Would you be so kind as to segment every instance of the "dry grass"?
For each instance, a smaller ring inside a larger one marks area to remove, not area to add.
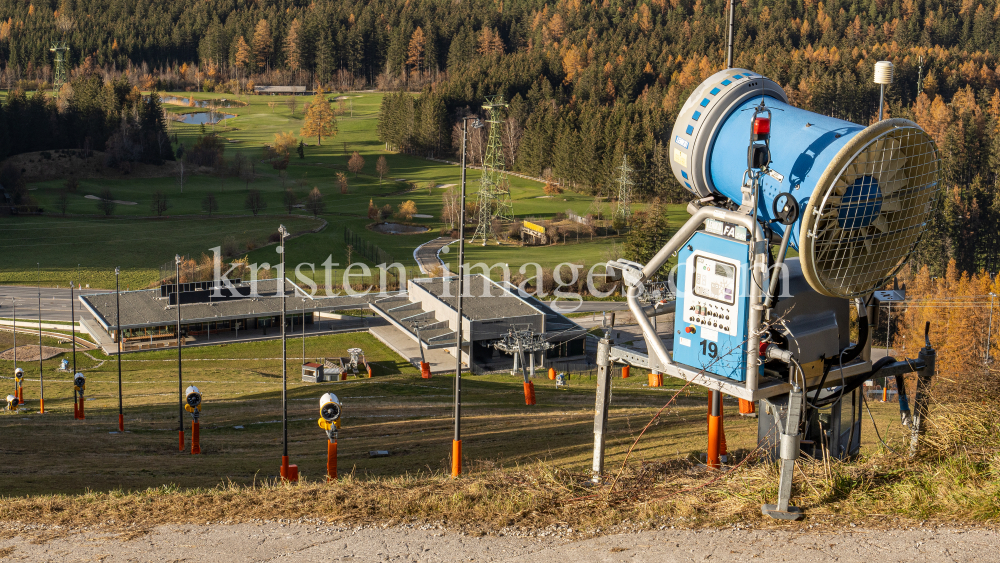
[[[738,522],[764,526],[779,525],[760,517],[759,505],[776,497],[777,474],[773,464],[752,458],[727,474],[709,471],[699,462],[705,443],[705,395],[697,391],[682,396],[642,438],[614,490],[589,487],[588,474],[593,435],[593,380],[573,378],[568,389],[558,391],[548,379],[536,380],[537,407],[524,407],[519,379],[501,375],[467,378],[464,385],[463,445],[467,463],[462,479],[448,478],[451,434],[451,378],[423,379],[368,336],[342,335],[306,339],[306,357],[321,357],[358,343],[383,371],[379,377],[318,386],[289,380],[290,454],[304,478],[297,486],[275,481],[280,455],[280,367],[278,342],[187,350],[184,380],[197,384],[205,394],[201,457],[177,452],[175,362],[170,351],[131,355],[124,365],[127,435],[110,435],[117,425],[117,372],[115,362],[77,358],[88,371],[88,419],[72,421],[68,378],[46,366],[46,415],[0,413],[3,495],[0,522],[27,522],[68,527],[99,526],[139,532],[160,524],[309,518],[342,523],[433,521],[486,533],[507,527],[538,528],[561,525],[585,533],[631,527],[719,525]],[[836,520],[879,524],[891,519],[933,519],[957,523],[995,523],[1000,513],[999,409],[982,404],[935,408],[930,417],[926,453],[917,459],[905,457],[908,434],[897,422],[896,404],[870,404],[881,433],[897,454],[881,446],[865,413],[862,457],[850,463],[799,462],[794,503],[807,509],[809,522]],[[636,435],[674,392],[642,387],[642,376],[615,380],[607,451],[609,472],[616,473]],[[315,425],[317,396],[330,389],[346,403],[339,461],[342,480],[324,483],[325,435]],[[730,415],[726,420],[727,443],[737,462],[754,451],[757,421]],[[390,458],[368,458],[368,450],[390,449]],[[29,381],[27,399],[37,399]],[[290,343],[289,354],[302,352]]]
[[[585,535],[620,528],[641,529],[669,525],[692,527],[740,523],[761,526],[790,526],[761,517],[758,507],[776,494],[777,473],[771,463],[749,463],[722,477],[687,459],[668,462],[644,462],[630,466],[614,492],[586,487],[586,476],[539,462],[507,469],[485,465],[454,481],[441,472],[377,478],[348,476],[329,484],[308,479],[295,486],[268,480],[246,486],[230,483],[207,489],[182,489],[166,486],[130,493],[118,491],[5,499],[0,508],[0,520],[15,520],[71,527],[83,525],[145,529],[162,524],[306,519],[353,525],[370,523],[391,524],[413,521],[441,522],[472,532],[489,533],[504,529],[536,529],[562,525]],[[888,525],[910,520],[934,520],[952,523],[995,523],[998,516],[996,466],[991,469],[954,458],[907,461],[883,450],[852,464],[834,464],[829,475],[823,463],[802,461],[794,503],[808,510],[806,523],[828,521]]]

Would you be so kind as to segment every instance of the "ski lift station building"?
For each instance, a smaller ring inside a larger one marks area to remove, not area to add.
[[[213,281],[181,283],[179,295],[174,284],[164,284],[158,288],[121,292],[119,302],[121,318],[122,352],[177,346],[177,308],[180,301],[182,331],[185,346],[276,337],[280,336],[282,299],[278,291],[278,279],[256,281],[256,296],[250,283],[232,279],[233,290],[215,286]],[[368,324],[361,318],[336,315],[338,311],[368,309],[369,303],[379,297],[375,295],[311,296],[286,278],[285,284],[286,330],[294,334],[306,328],[307,332],[365,330]],[[79,296],[80,301],[94,319],[81,318],[81,326],[107,353],[116,353],[118,348],[118,325],[115,292]]]
[[[174,284],[165,284],[157,288],[120,292],[119,300],[123,353],[177,346],[177,308],[180,301],[181,327],[185,346],[280,337],[282,299],[275,279],[256,281],[256,296],[250,283],[232,279],[233,290],[215,286],[213,281],[181,283],[179,294]],[[286,332],[296,336],[301,333],[364,331],[380,323],[393,326],[392,338],[405,339],[428,350],[439,349],[453,355],[458,324],[457,305],[457,277],[408,279],[407,291],[378,294],[326,296],[321,293],[313,296],[285,278]],[[492,347],[512,329],[529,329],[552,346],[546,351],[536,353],[536,365],[544,365],[549,360],[585,362],[585,329],[536,298],[522,294],[512,285],[495,282],[480,274],[466,276],[462,313],[463,333],[462,362],[476,373],[510,368],[513,357]],[[81,327],[108,353],[118,352],[118,327],[115,292],[79,296],[80,302],[93,318],[81,318]],[[337,312],[370,309],[383,320],[342,315]]]
[[[494,282],[482,274],[466,275],[463,285],[462,321],[462,362],[475,373],[511,368],[513,357],[491,346],[513,329],[529,329],[552,346],[548,351],[536,352],[536,365],[544,365],[547,360],[569,361],[577,360],[584,362],[586,330],[535,297],[523,294],[510,284]],[[454,353],[459,319],[457,310],[458,276],[407,280],[407,293],[374,300],[370,306],[376,313],[425,350],[438,349]]]

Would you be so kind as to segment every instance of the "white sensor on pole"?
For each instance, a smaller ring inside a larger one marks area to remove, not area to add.
[[[884,95],[886,86],[892,84],[894,76],[894,65],[888,61],[878,61],[874,67],[874,83],[880,84],[880,102],[878,114],[878,120],[883,121]]]
[[[894,65],[888,61],[879,61],[874,66],[874,83],[882,85],[888,85],[893,82],[894,74]]]

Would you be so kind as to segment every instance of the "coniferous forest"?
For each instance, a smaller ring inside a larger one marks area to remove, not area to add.
[[[276,1],[258,4],[233,0],[164,2],[108,0],[0,1],[0,6],[0,83],[15,92],[3,113],[11,140],[0,146],[4,156],[36,147],[37,142],[15,139],[22,107],[41,115],[43,105],[56,116],[72,112],[73,104],[35,102],[30,91],[52,83],[52,42],[67,41],[74,97],[82,104],[76,81],[100,75],[105,84],[92,92],[105,117],[86,126],[70,119],[47,142],[80,148],[88,137],[96,145],[107,143],[132,89],[249,92],[255,84],[321,84],[332,90],[373,88],[398,93],[385,97],[379,136],[391,148],[425,156],[449,156],[457,149],[455,126],[460,116],[477,112],[486,96],[503,95],[510,104],[503,127],[507,167],[533,176],[549,177],[580,192],[601,193],[625,154],[638,171],[638,198],[679,202],[686,197],[669,172],[665,146],[677,111],[695,85],[724,65],[726,3],[721,0],[582,1],[476,0]],[[962,271],[1000,271],[1000,90],[1000,0],[944,2],[940,0],[743,0],[737,3],[735,64],[763,74],[781,83],[796,106],[865,124],[877,116],[878,92],[872,83],[873,63],[888,59],[896,65],[896,80],[887,95],[887,115],[915,119],[937,140],[945,162],[945,189],[918,260],[940,274],[951,258]],[[146,159],[173,157],[150,152]],[[476,139],[469,145],[475,161]]]

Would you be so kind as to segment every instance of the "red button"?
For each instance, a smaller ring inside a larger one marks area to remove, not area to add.
[[[691,326],[687,327],[686,326],[685,332],[692,334],[696,332],[696,331],[695,327]]]

